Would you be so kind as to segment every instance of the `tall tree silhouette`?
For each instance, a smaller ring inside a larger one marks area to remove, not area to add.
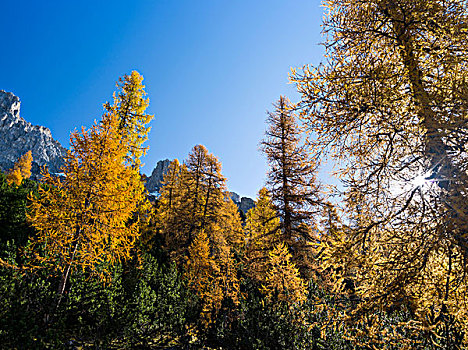
[[[269,166],[267,185],[280,218],[281,239],[287,244],[293,256],[293,261],[297,263],[302,273],[307,275],[311,251],[311,243],[315,241],[313,230],[315,223],[315,214],[319,211],[317,207],[320,203],[319,188],[315,175],[316,171],[315,164],[308,155],[302,142],[301,131],[297,123],[294,111],[295,106],[286,98],[282,96],[275,105],[275,111],[268,114],[267,122],[268,126],[265,138],[262,142],[262,150],[266,155]]]

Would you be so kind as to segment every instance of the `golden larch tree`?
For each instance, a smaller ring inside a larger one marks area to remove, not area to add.
[[[319,186],[315,176],[316,170],[315,163],[307,152],[303,141],[301,129],[298,124],[294,105],[285,97],[281,96],[275,106],[275,112],[268,112],[266,136],[260,145],[268,160],[269,168],[266,186],[271,193],[272,200],[281,219],[281,229],[282,241],[287,244],[293,257],[293,261],[299,266],[303,276],[310,276],[310,263],[313,259],[311,251],[315,238],[312,232],[320,206]]]
[[[24,179],[28,179],[31,175],[32,160],[32,155],[31,151],[29,151],[17,160],[13,168],[7,173],[6,180],[9,185],[13,184],[19,187]]]
[[[204,230],[200,230],[197,234],[188,250],[190,258],[186,260],[185,269],[185,275],[189,288],[197,292],[197,294],[202,301],[201,319],[204,324],[208,324],[211,320],[213,310],[217,309],[223,298],[223,291],[222,286],[219,282],[221,275],[221,271],[219,265],[216,261],[211,251],[208,237]]]
[[[128,142],[129,138],[124,134],[121,125],[122,115],[113,110],[105,112],[101,121],[87,130],[71,133],[71,148],[66,155],[62,178],[55,177],[46,171],[44,175],[44,181],[48,186],[40,186],[38,195],[32,195],[28,219],[38,233],[29,250],[34,255],[36,267],[50,267],[57,270],[61,276],[59,290],[60,298],[64,291],[70,273],[78,268],[86,270],[101,277],[106,277],[110,266],[116,263],[130,258],[130,254],[140,234],[139,227],[139,214],[149,209],[139,171],[139,167],[134,167],[135,162],[128,157],[134,153],[134,144]],[[147,129],[139,131],[146,133]],[[133,113],[129,108],[128,113]]]
[[[245,245],[244,254],[246,262],[247,271],[250,276],[259,282],[264,281],[269,257],[269,252],[275,244],[280,243],[280,220],[271,200],[268,190],[263,187],[259,192],[256,200],[255,207],[250,209],[246,214],[245,231]]]
[[[117,115],[119,120],[118,128],[122,134],[122,141],[128,145],[129,150],[127,160],[131,162],[133,166],[140,166],[140,158],[147,152],[147,147],[142,147],[142,144],[147,140],[147,136],[150,129],[147,124],[152,120],[153,116],[145,112],[149,104],[149,100],[146,96],[145,87],[142,83],[143,77],[136,71],[132,71],[130,75],[125,75],[119,79],[116,85],[119,90],[113,94],[113,104],[106,103],[104,106],[109,113]]]
[[[346,213],[351,229],[344,240],[337,240],[329,248],[327,264],[334,265],[345,261],[348,266],[338,271],[351,271],[361,303],[347,315],[361,320],[361,315],[372,315],[373,325],[381,323],[379,310],[405,308],[412,315],[407,328],[438,333],[433,339],[438,343],[442,338],[447,348],[456,348],[454,328],[467,346],[468,318],[467,298],[468,206],[467,196],[468,92],[467,77],[468,55],[468,26],[467,3],[461,0],[371,0],[367,1],[329,0],[324,2],[327,10],[324,26],[327,62],[317,67],[306,66],[299,70],[293,70],[291,78],[302,95],[301,112],[309,133],[313,152],[330,155],[340,167],[338,172],[345,184]],[[368,334],[379,338],[378,327]],[[362,321],[361,326],[369,325],[369,321]]]
[[[180,166],[177,161],[172,162],[164,178],[156,214],[156,229],[162,236],[170,256],[178,265],[183,270],[190,287],[200,296],[203,308],[203,319],[205,323],[211,321],[221,305],[222,298],[231,298],[234,302],[238,302],[239,282],[237,276],[237,264],[234,257],[235,250],[242,247],[242,228],[239,214],[235,205],[230,199],[226,190],[225,178],[221,173],[221,165],[218,159],[207,151],[203,145],[197,145],[192,149],[187,160]]]
[[[272,299],[274,295],[280,300],[292,303],[305,301],[307,291],[304,280],[301,277],[295,264],[291,261],[292,257],[286,244],[282,241],[282,237],[280,229],[280,220],[274,207],[267,189],[263,187],[259,192],[255,207],[247,211],[245,229],[246,233],[244,255],[247,274],[258,283],[262,292],[266,295],[268,299]]]
[[[155,214],[155,226],[157,231],[164,239],[164,247],[171,251],[176,247],[179,239],[179,234],[182,230],[179,226],[180,224],[178,212],[181,206],[180,199],[182,193],[181,184],[181,166],[178,160],[174,159],[169,165],[167,170],[163,176],[162,186],[160,187],[156,213]]]
[[[267,262],[268,269],[266,271],[265,277],[262,285],[262,289],[269,299],[275,297],[282,301],[290,303],[301,303],[305,301],[307,297],[307,290],[305,280],[299,275],[299,270],[292,261],[292,257],[286,244],[284,243],[277,243],[269,253],[269,258]]]

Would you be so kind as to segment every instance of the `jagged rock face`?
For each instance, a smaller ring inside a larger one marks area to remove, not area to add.
[[[156,166],[153,170],[151,176],[149,176],[145,184],[145,187],[149,193],[158,193],[160,188],[161,188],[163,177],[167,170],[171,161],[169,159],[165,159],[165,160],[158,161]]]
[[[233,192],[229,192],[230,197],[232,201],[236,204],[240,203],[240,197],[237,193]]]
[[[231,200],[233,201],[244,214],[246,214],[248,210],[249,210],[255,206],[255,204],[254,200],[248,197],[243,197],[241,198],[237,193],[233,192],[229,192]]]
[[[64,163],[64,158],[66,151],[59,142],[53,139],[50,131],[47,127],[33,125],[20,117],[20,99],[12,93],[0,90],[0,169],[4,171],[11,168],[16,161],[23,155],[30,150],[32,151],[33,162],[32,169],[33,178],[37,177],[40,173],[40,167],[47,166],[52,174],[59,172]]]
[[[253,199],[246,197],[242,197],[239,205],[238,206],[241,211],[245,213],[252,208],[255,207],[255,203]]]

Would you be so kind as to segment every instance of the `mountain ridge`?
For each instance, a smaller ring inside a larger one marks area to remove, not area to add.
[[[66,150],[57,140],[53,139],[50,129],[43,126],[34,125],[28,122],[20,116],[20,109],[21,101],[17,96],[10,92],[0,90],[0,169],[4,171],[11,168],[18,159],[27,152],[31,151],[33,156],[32,171],[32,177],[37,178],[40,174],[40,168],[44,166],[48,166],[50,173],[55,173],[59,172],[64,163],[64,157],[66,154]]]

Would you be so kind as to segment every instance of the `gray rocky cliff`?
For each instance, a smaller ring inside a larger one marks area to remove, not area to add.
[[[235,204],[240,203],[240,197],[237,193],[233,192],[229,192],[229,194],[231,199]]]
[[[253,199],[248,197],[242,197],[240,203],[238,206],[241,211],[245,213],[252,208],[255,207],[255,203]]]
[[[31,150],[33,159],[32,170],[33,178],[36,178],[40,173],[41,166],[47,166],[52,174],[59,172],[64,163],[64,158],[66,151],[59,142],[53,139],[50,131],[47,127],[33,125],[20,117],[20,99],[12,93],[0,89],[0,169],[4,171],[11,168],[18,159],[27,152]]]
[[[156,166],[153,170],[151,175],[147,178],[145,185],[145,187],[149,193],[158,193],[160,188],[161,188],[163,177],[167,170],[171,161],[169,159],[165,159],[157,162]]]
[[[248,197],[240,197],[237,193],[233,192],[229,192],[231,200],[233,201],[244,214],[246,214],[248,210],[249,210],[255,206],[255,204],[254,200]]]

